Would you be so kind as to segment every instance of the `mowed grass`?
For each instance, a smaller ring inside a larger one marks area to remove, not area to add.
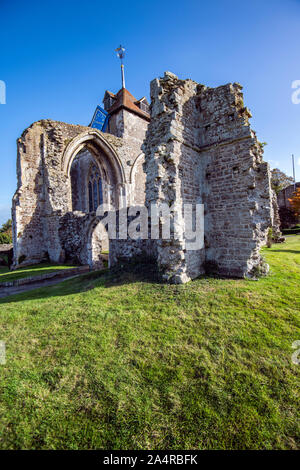
[[[286,244],[263,250],[271,268],[270,276],[257,281],[202,278],[182,286],[163,285],[148,279],[145,270],[117,275],[108,272],[88,274],[55,286],[0,300],[1,329],[0,337],[6,344],[7,364],[0,366],[0,447],[4,449],[299,449],[299,385],[300,367],[292,363],[292,343],[300,338],[300,237],[290,237]]]
[[[47,263],[41,263],[41,264],[29,266],[12,271],[10,271],[8,267],[0,267],[0,283],[5,282],[9,282],[29,277],[33,277],[54,272],[63,269],[68,269],[74,267],[69,265],[55,265]]]

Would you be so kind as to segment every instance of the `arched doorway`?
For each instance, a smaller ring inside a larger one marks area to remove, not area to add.
[[[76,218],[84,214],[88,216],[88,220],[94,217],[92,222],[82,238],[82,251],[84,260],[94,269],[102,269],[108,260],[109,244],[109,238],[106,230],[96,217],[96,212],[99,205],[104,204],[110,209],[118,209],[125,206],[127,201],[125,173],[119,158],[115,151],[105,140],[103,136],[93,129],[73,139],[66,148],[62,164],[68,178],[70,190],[70,210]]]
[[[89,266],[93,269],[102,269],[108,265],[109,245],[109,239],[107,231],[100,222],[96,219],[91,225],[88,235],[87,239],[88,257],[88,262]]]

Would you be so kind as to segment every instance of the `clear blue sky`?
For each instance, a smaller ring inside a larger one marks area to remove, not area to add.
[[[209,86],[215,86],[237,81],[244,85],[245,103],[253,113],[252,125],[261,141],[267,141],[264,158],[290,175],[292,171],[290,155],[295,152],[297,179],[300,180],[300,105],[291,104],[292,82],[300,79],[300,0],[206,0],[101,1],[53,0],[36,1],[0,0],[0,40],[1,48],[0,77],[7,85],[7,105],[0,104],[0,224],[10,216],[11,198],[16,188],[16,140],[25,128],[35,121],[46,118],[78,124],[88,124],[96,105],[101,102],[106,89],[116,92],[120,87],[119,63],[113,50],[121,43],[127,48],[126,67],[126,87],[138,98],[149,95],[149,81],[155,77],[160,76],[169,69],[181,78],[189,78]]]

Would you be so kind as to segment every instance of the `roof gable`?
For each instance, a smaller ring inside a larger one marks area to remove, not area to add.
[[[108,91],[105,92],[104,99],[108,96],[114,100],[112,106],[107,110],[110,115],[118,111],[119,109],[124,108],[137,114],[145,119],[150,120],[150,114],[142,109],[136,104],[142,101],[148,104],[146,98],[144,97],[138,100],[126,89],[122,87],[116,95]]]

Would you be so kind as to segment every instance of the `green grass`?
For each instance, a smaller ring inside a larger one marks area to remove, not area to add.
[[[56,265],[45,263],[41,263],[41,264],[29,266],[22,268],[20,268],[14,271],[9,271],[8,267],[0,267],[0,282],[10,282],[15,280],[29,277],[33,277],[57,271],[63,269],[68,269],[74,267],[69,265]]]
[[[292,343],[300,338],[300,237],[290,237],[285,245],[276,245],[263,251],[271,267],[270,276],[255,282],[247,280],[226,280],[204,277],[182,286],[163,285],[148,279],[145,272],[115,274],[109,273],[91,273],[57,285],[0,300],[1,327],[0,338],[6,342],[7,364],[0,366],[0,445],[2,449],[275,449],[299,449],[299,383],[300,367],[291,363]]]

